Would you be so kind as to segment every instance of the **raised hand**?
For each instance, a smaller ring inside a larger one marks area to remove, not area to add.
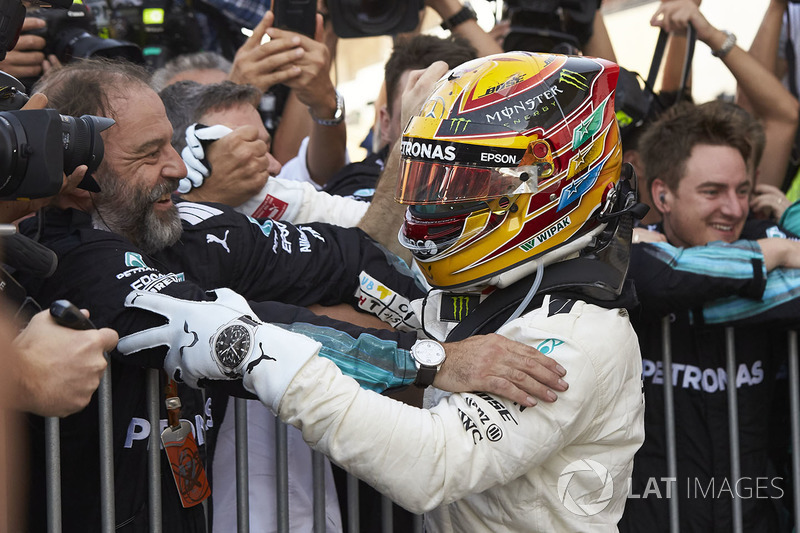
[[[228,77],[233,82],[253,85],[264,91],[277,84],[288,82],[301,74],[301,68],[293,63],[303,56],[305,52],[301,45],[301,39],[299,34],[294,34],[288,39],[274,39],[262,44],[262,41],[274,22],[274,14],[268,10],[258,25],[254,28],[253,33],[237,51],[235,55],[231,71]]]

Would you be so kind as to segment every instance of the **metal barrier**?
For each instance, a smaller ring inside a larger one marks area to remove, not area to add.
[[[112,438],[110,371],[109,367],[100,385],[99,396],[101,455],[101,520],[102,532],[114,532],[114,480]],[[788,362],[791,432],[793,509],[800,509],[800,374],[797,333],[791,330],[788,334]],[[59,422],[58,418],[47,418],[45,424],[48,532],[61,532],[61,503]],[[238,532],[245,533],[249,531],[247,423],[247,401],[235,398],[237,507]],[[667,476],[677,480],[676,420],[672,378],[672,349],[669,318],[665,317],[662,323],[665,421]],[[735,330],[729,327],[725,329],[728,412],[731,460],[730,472],[733,479],[741,479],[736,377]],[[277,502],[276,525],[279,532],[290,532],[287,427],[276,419],[276,494]],[[150,445],[148,459],[150,532],[161,533],[160,446]],[[312,454],[314,495],[313,512],[315,533],[326,532],[324,456],[316,451]],[[149,372],[147,387],[151,443],[160,443],[160,401],[159,370]],[[347,476],[347,513],[349,533],[359,533],[358,479]],[[733,532],[743,532],[741,498],[732,490]],[[392,501],[382,497],[382,533],[392,533]],[[679,497],[669,499],[670,532],[679,532]],[[422,516],[415,516],[414,533],[422,532]],[[794,531],[800,531],[800,513],[794,513]]]
[[[788,334],[788,369],[791,428],[793,507],[796,510],[800,509],[800,376],[798,372],[798,355],[797,332],[791,330]],[[670,326],[670,317],[665,317],[662,322],[662,339],[663,351],[662,355],[665,414],[665,423],[667,474],[669,479],[677,479],[677,458],[675,425],[676,421],[672,377],[672,360]],[[741,479],[741,454],[739,438],[739,424],[736,381],[737,372],[735,346],[735,329],[728,326],[725,330],[726,368],[728,379],[727,393],[731,464],[730,469],[731,479]],[[743,533],[742,501],[736,491],[731,491],[732,499],[732,520],[734,533]],[[670,532],[676,533],[680,532],[679,513],[679,497],[669,499]],[[794,512],[794,531],[800,531],[800,513]]]
[[[788,335],[789,350],[788,359],[790,398],[791,437],[792,455],[793,499],[793,507],[795,511],[794,531],[800,531],[800,486],[800,375],[798,367],[798,344],[796,331],[791,331]]]
[[[677,479],[677,459],[673,384],[671,378],[664,381],[665,423],[667,469],[667,474],[670,479]],[[663,370],[666,376],[672,376],[672,358],[669,316],[662,320]],[[679,511],[677,498],[669,499],[670,529],[671,533],[679,533]]]
[[[151,533],[162,533],[161,465],[160,406],[161,402],[160,371],[153,369],[148,372],[146,389],[151,443],[160,443],[148,447],[148,516]],[[114,483],[110,365],[106,370],[98,390],[101,461],[101,532],[111,533],[115,532]],[[61,533],[61,482],[60,423],[57,417],[48,417],[45,421],[45,433],[47,485],[47,520],[49,533]],[[249,533],[249,494],[247,416],[247,400],[235,398],[237,531],[241,533]],[[288,533],[290,529],[287,426],[276,419],[276,494],[277,502],[276,525],[278,533]],[[312,461],[314,533],[326,533],[325,493],[325,456],[318,452],[312,452]],[[348,474],[347,481],[349,533],[360,532],[358,492],[358,479]],[[392,533],[392,500],[382,497],[382,533]],[[416,515],[412,533],[422,533],[422,516]]]

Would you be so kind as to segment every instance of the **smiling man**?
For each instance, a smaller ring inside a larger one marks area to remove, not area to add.
[[[661,242],[643,243],[632,246],[629,275],[634,281],[641,306],[632,316],[642,355],[645,399],[645,441],[635,458],[630,494],[620,526],[622,532],[663,530],[669,522],[669,499],[679,497],[680,532],[731,531],[733,494],[741,498],[744,531],[777,531],[780,501],[785,495],[774,450],[784,449],[787,403],[778,393],[785,382],[778,378],[787,350],[784,326],[795,326],[800,312],[799,244],[771,221],[750,218],[748,205],[764,143],[764,131],[757,121],[735,104],[715,101],[700,105],[682,104],[669,109],[641,138],[640,149],[654,204],[663,217],[661,225],[650,227],[662,234]],[[678,478],[670,478],[666,463],[664,382],[672,381],[675,410]],[[732,477],[728,417],[727,388],[737,387],[741,475]],[[670,316],[672,372],[663,370],[662,319]],[[726,326],[735,326],[735,376],[726,371]]]
[[[711,101],[705,105],[680,107],[655,126],[648,137],[649,145],[643,148],[643,155],[655,206],[662,215],[664,233],[671,244],[682,247],[702,245],[715,241],[733,242],[740,237],[748,214],[749,197],[753,187],[753,163],[763,141],[759,142],[760,128],[752,128],[740,111],[733,106]]]

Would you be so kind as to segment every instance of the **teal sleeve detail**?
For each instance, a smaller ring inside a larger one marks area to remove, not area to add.
[[[759,259],[763,265],[764,259],[760,247],[756,241],[740,240],[733,243],[727,243],[720,241],[711,242],[705,245],[686,248],[679,248],[663,242],[651,243],[655,250],[655,257],[667,264],[674,270],[714,277],[721,277],[731,279],[750,279],[754,277],[753,259]],[[762,274],[766,278],[767,273],[764,267]]]
[[[303,323],[275,324],[294,332],[302,334],[321,343],[322,347],[319,355],[328,358],[338,366],[342,373],[358,381],[362,388],[381,393],[388,389],[412,384],[416,376],[416,368],[409,351],[398,347],[396,341],[379,338],[373,335],[363,333],[356,338],[346,333],[333,328]]]
[[[759,315],[763,315],[774,309],[800,298],[800,269],[792,269],[776,268],[768,273],[764,294],[760,300],[732,297],[716,300],[703,307],[703,320],[709,324],[717,324],[746,319]]]
[[[800,200],[791,204],[784,212],[778,224],[784,229],[787,230],[796,235],[800,235]]]

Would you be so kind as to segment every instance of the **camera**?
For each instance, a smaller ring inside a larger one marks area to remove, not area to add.
[[[273,0],[270,8],[274,14],[274,26],[278,28],[301,33],[313,39],[316,28],[317,0]]]
[[[504,50],[520,50],[543,51],[573,55],[578,53],[592,36],[594,19],[597,10],[600,4],[599,0],[508,0],[505,7],[505,16],[509,21],[509,32],[503,43]]]
[[[97,27],[94,17],[85,4],[75,2],[67,11],[41,8],[30,11],[29,16],[40,18],[46,21],[46,27],[42,29],[28,32],[43,37],[46,43],[43,53],[48,54],[53,54],[63,63],[69,62],[74,58],[84,58],[95,57],[118,58],[141,64],[144,62],[142,51],[139,47],[130,42],[111,39],[105,39],[97,36]]]
[[[91,190],[99,190],[90,173],[97,169],[104,155],[104,147],[100,133],[114,123],[113,119],[88,115],[77,117],[61,115],[54,109],[18,110],[27,100],[27,96],[21,91],[22,85],[16,78],[0,71],[0,200],[12,200],[20,198],[38,198],[56,195],[60,191],[63,181],[63,173],[71,174],[79,165],[87,165],[89,169],[79,187]]]
[[[0,28],[4,28],[0,33],[0,61],[5,60],[6,52],[14,47],[18,41],[19,33],[25,17],[26,9],[21,3],[7,2],[2,2],[0,5]]]
[[[397,34],[414,30],[419,23],[419,11],[425,7],[424,0],[327,0],[328,7],[334,32],[339,38],[347,38]]]
[[[111,2],[109,21],[109,33],[116,38],[132,42],[141,48],[143,55],[143,63],[148,70],[152,71],[161,67],[170,59],[178,55],[197,52],[203,50],[203,33],[192,6],[181,0],[141,0],[137,2]],[[95,0],[101,2],[105,0]]]

